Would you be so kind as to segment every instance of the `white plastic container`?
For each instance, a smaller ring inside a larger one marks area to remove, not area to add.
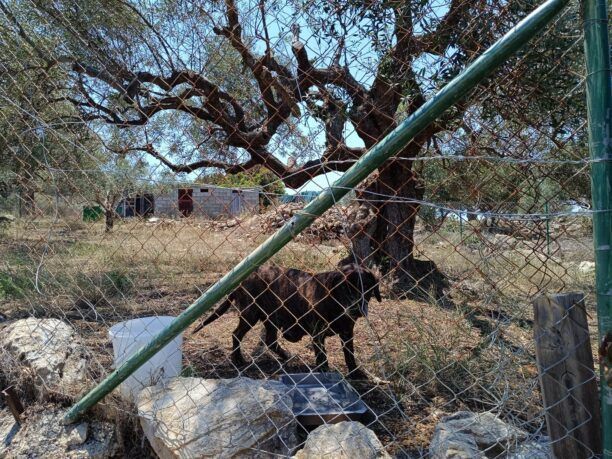
[[[134,401],[139,392],[145,387],[151,386],[167,380],[180,374],[182,367],[182,353],[181,348],[183,337],[179,335],[168,344],[122,383],[119,387],[121,395],[130,400]],[[112,341],[114,353],[114,363],[115,369],[148,342],[157,334],[171,323],[174,317],[164,316],[145,317],[118,323],[110,328],[109,335]]]

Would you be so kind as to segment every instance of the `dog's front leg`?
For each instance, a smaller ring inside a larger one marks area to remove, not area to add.
[[[291,355],[284,349],[283,349],[278,341],[278,330],[275,324],[269,321],[264,321],[264,341],[267,347],[278,356],[279,356],[282,361],[286,361],[290,359]]]
[[[343,347],[343,351],[346,364],[348,368],[349,372],[348,377],[355,379],[367,379],[365,372],[357,367],[354,350],[354,334],[352,326],[351,328],[339,334],[342,341]]]
[[[313,345],[315,353],[316,363],[317,370],[325,372],[329,370],[327,356],[325,348],[325,336],[323,332],[313,337]]]

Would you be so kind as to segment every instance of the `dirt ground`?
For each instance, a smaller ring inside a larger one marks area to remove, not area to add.
[[[421,228],[417,233],[418,257],[434,260],[449,279],[449,303],[442,306],[433,300],[389,299],[383,282],[383,303],[371,302],[369,317],[358,322],[355,340],[357,358],[377,380],[351,382],[371,411],[366,420],[392,454],[400,456],[420,455],[427,449],[434,427],[441,417],[461,409],[493,410],[527,431],[536,432],[543,424],[534,355],[530,299],[542,292],[584,290],[593,327],[596,320],[592,298],[592,273],[582,273],[579,263],[592,260],[592,244],[588,236],[563,234],[554,239],[550,256],[541,241],[529,241],[486,235],[472,228],[460,234],[449,228],[430,233]],[[77,328],[85,345],[95,352],[90,371],[92,383],[108,373],[112,364],[112,347],[107,335],[109,326],[119,321],[147,315],[177,315],[266,237],[253,222],[215,231],[198,221],[148,223],[136,220],[119,223],[113,233],[105,234],[101,224],[41,220],[17,223],[3,233],[0,243],[0,310],[9,320],[30,315],[59,317]],[[314,368],[314,355],[307,338],[297,343],[282,342],[294,357],[282,365],[261,344],[259,327],[251,331],[244,340],[243,353],[253,362],[241,372],[230,363],[231,334],[237,322],[236,312],[230,312],[194,336],[189,329],[184,334],[184,373],[207,378],[235,377],[240,374],[254,378],[274,378],[285,372],[303,372]],[[343,241],[311,242],[292,243],[273,259],[279,265],[315,271],[332,269],[346,251]],[[331,370],[347,373],[339,340],[332,337],[326,342]]]

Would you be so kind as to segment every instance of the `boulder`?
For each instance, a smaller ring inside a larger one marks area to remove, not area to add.
[[[98,421],[86,422],[64,426],[61,423],[64,411],[54,408],[47,407],[24,413],[22,425],[16,424],[8,410],[0,410],[0,428],[2,432],[2,438],[0,444],[0,457],[58,457],[70,459],[104,459],[116,456],[118,449],[113,424]]]
[[[318,427],[309,434],[303,448],[293,458],[298,459],[308,459],[357,458],[364,459],[391,458],[373,431],[358,422],[350,421],[344,421],[336,424],[325,424]]]
[[[465,411],[460,411],[450,416],[444,417],[436,426],[430,446],[430,454],[432,458],[440,459],[445,458],[484,457],[494,457],[516,448],[519,443],[527,439],[527,432],[506,423],[490,412],[476,413]]]
[[[86,380],[86,350],[77,343],[77,335],[71,326],[57,319],[45,319],[27,318],[10,323],[3,331],[2,346],[4,363],[12,363],[11,368],[28,369],[32,371],[36,377],[36,386],[40,393],[44,394],[50,390],[72,395],[78,394],[84,387]]]
[[[295,430],[296,424],[292,411],[292,400],[285,385],[276,381],[256,380],[246,378],[222,379],[182,378],[171,378],[165,385],[145,388],[137,397],[138,412],[143,429],[153,448],[161,459],[176,458],[227,458],[288,456],[296,446]]]

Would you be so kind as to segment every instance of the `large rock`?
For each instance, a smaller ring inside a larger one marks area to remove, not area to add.
[[[11,369],[20,369],[24,367],[32,370],[36,377],[36,385],[39,390],[43,394],[50,390],[73,395],[78,394],[84,387],[86,380],[86,350],[77,343],[76,334],[71,326],[57,319],[45,319],[27,318],[9,324],[3,331],[2,345],[5,364],[12,363]]]
[[[63,413],[60,409],[47,407],[36,412],[24,412],[22,425],[16,424],[8,410],[0,410],[0,457],[15,458],[38,458],[51,457],[71,459],[104,459],[115,457],[118,449],[113,426],[109,423],[96,421],[86,422],[65,426],[61,424]]]
[[[518,444],[527,438],[526,432],[508,424],[498,418],[491,412],[478,413],[460,411],[450,416],[444,417],[435,429],[430,446],[430,456],[435,459],[450,458],[472,458],[497,457],[498,455],[515,449]]]
[[[358,422],[350,421],[345,421],[335,424],[323,424],[309,434],[303,448],[295,455],[295,459],[344,458],[374,459],[379,458],[391,458],[373,431]]]
[[[145,388],[137,398],[137,405],[142,427],[153,448],[161,459],[176,458],[232,458],[288,456],[296,446],[295,431],[296,424],[292,411],[292,400],[285,385],[275,381],[255,380],[244,378],[214,380],[197,378],[173,378],[164,385]]]

